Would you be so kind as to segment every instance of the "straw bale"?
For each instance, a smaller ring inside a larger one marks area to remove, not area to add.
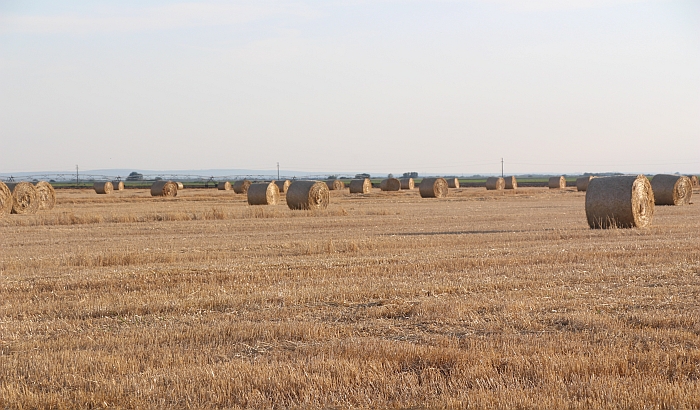
[[[227,191],[232,189],[232,187],[229,181],[219,181],[217,185],[218,190],[225,190]]]
[[[124,182],[120,180],[115,180],[113,181],[112,182],[113,190],[120,191],[125,189]]]
[[[594,178],[593,176],[587,176],[585,177],[581,177],[576,179],[576,185],[577,191],[587,191],[587,188],[589,184],[590,180]]]
[[[327,185],[323,182],[317,181],[296,181],[289,186],[286,196],[287,205],[291,209],[324,209],[328,206],[330,199],[330,192]]]
[[[178,187],[176,182],[170,181],[161,180],[154,182],[151,187],[151,195],[154,196],[173,197],[177,196]]]
[[[11,214],[34,214],[38,211],[40,204],[37,188],[32,184],[28,182],[20,182],[18,183],[8,183],[7,186],[12,194],[12,203]]]
[[[278,188],[279,193],[283,193],[287,192],[288,188],[291,184],[292,182],[289,180],[282,180],[278,181],[274,181]]]
[[[372,185],[369,178],[362,179],[354,179],[350,181],[349,187],[350,193],[360,193],[365,194],[371,192]]]
[[[426,198],[442,198],[447,196],[449,191],[448,185],[447,181],[443,178],[423,178],[419,186],[419,192],[421,197]]]
[[[179,182],[176,182],[178,189],[179,190],[177,191],[185,189],[184,188],[184,184],[183,183],[178,181]]]
[[[105,182],[96,182],[92,185],[94,189],[97,194],[111,194],[113,191],[113,186],[112,182],[108,181],[103,181]]]
[[[415,185],[413,178],[401,178],[400,181],[402,190],[409,190],[414,189]]]
[[[655,205],[684,205],[690,203],[692,195],[692,183],[689,177],[677,175],[658,174],[653,177],[651,181],[651,185],[654,195],[655,201]]]
[[[693,187],[696,187],[700,186],[700,180],[697,175],[693,175],[689,176],[690,179]]]
[[[505,187],[505,179],[501,177],[491,177],[487,178],[485,186],[487,190],[503,190]]]
[[[551,189],[564,189],[566,186],[566,180],[564,176],[560,176],[558,177],[550,177],[548,183],[548,187]]]
[[[459,188],[460,186],[460,184],[458,178],[447,178],[446,180],[448,184],[448,188]]]
[[[36,187],[39,201],[39,210],[50,210],[54,208],[56,203],[56,196],[55,191],[53,187],[49,182],[44,181],[40,181],[36,183]]]
[[[279,188],[273,181],[268,183],[254,183],[249,186],[247,192],[247,200],[249,205],[277,205],[279,201]]]
[[[505,189],[517,189],[517,181],[515,177],[516,176],[507,176],[509,177],[505,177]]]
[[[345,189],[345,185],[344,182],[343,182],[338,179],[331,179],[333,180],[328,180],[325,182],[330,190],[341,190]]]
[[[401,183],[398,179],[394,178],[389,178],[382,180],[380,184],[380,189],[383,191],[399,191],[401,188]]]
[[[12,207],[13,202],[12,193],[5,183],[0,182],[0,219],[6,215],[10,214]]]
[[[238,180],[234,182],[233,187],[234,192],[238,194],[246,194],[249,186],[252,185],[250,181],[246,179],[242,179],[244,180]]]
[[[590,180],[586,191],[585,206],[586,215],[589,226],[593,229],[645,227],[651,224],[654,212],[654,193],[648,179],[643,175],[635,176],[619,176],[595,178]]]

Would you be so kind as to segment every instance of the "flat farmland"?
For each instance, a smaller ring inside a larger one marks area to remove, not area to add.
[[[57,207],[29,217],[12,215],[0,220],[0,408],[373,408],[377,407],[687,409],[700,407],[700,206],[657,207],[651,228],[591,230],[586,223],[583,192],[534,188],[497,192],[476,188],[451,189],[446,199],[421,199],[418,190],[360,195],[331,191],[331,205],[323,211],[291,211],[284,205],[250,207],[244,196],[230,191],[185,189],[175,199],[151,198],[147,190],[132,189],[105,196],[86,190],[57,190]]]

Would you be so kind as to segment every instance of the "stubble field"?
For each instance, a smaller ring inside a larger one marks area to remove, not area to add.
[[[653,225],[646,229],[590,230],[585,222],[584,193],[529,188],[507,193],[465,188],[452,189],[447,199],[420,199],[417,190],[357,195],[332,191],[330,208],[323,211],[291,211],[285,206],[252,207],[233,191],[183,190],[172,200],[151,198],[147,190],[128,190],[104,197],[87,190],[59,190],[57,208],[32,216],[10,216],[0,220],[0,408],[374,408],[378,407],[531,408],[700,408],[700,209],[697,205],[656,208]]]

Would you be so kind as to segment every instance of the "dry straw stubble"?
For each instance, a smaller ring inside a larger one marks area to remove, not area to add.
[[[234,182],[233,187],[234,192],[238,194],[246,194],[249,186],[252,185],[250,181],[246,179],[242,179],[244,180],[238,180]]]
[[[295,181],[289,188],[286,195],[286,199],[288,207],[294,210],[317,209],[326,209],[330,200],[330,192],[327,185],[323,182],[317,181]]]
[[[486,181],[485,186],[487,190],[503,190],[505,187],[505,179],[501,177],[489,177]]]
[[[645,227],[651,224],[654,212],[654,193],[648,179],[643,175],[635,176],[620,176],[595,178],[590,181],[587,188],[585,200],[585,208],[587,220],[590,228],[595,229]]]
[[[587,190],[590,180],[594,178],[591,176],[587,176],[585,177],[581,177],[576,179],[576,185],[577,191],[587,191]]]
[[[173,197],[177,196],[178,187],[176,182],[170,181],[160,180],[162,181],[157,181],[152,184],[151,189],[151,196]]]
[[[227,191],[232,189],[232,187],[229,181],[222,181],[217,184],[218,191],[219,190],[225,190]]]
[[[551,189],[564,189],[566,186],[566,180],[564,176],[560,176],[558,177],[550,177],[548,181],[548,187]]]
[[[39,201],[39,210],[50,210],[54,208],[56,204],[56,195],[55,191],[53,187],[49,182],[43,181],[39,181],[36,185],[37,192]]]
[[[92,185],[94,189],[97,194],[111,194],[113,191],[113,186],[112,182],[108,181],[103,181],[105,182],[96,182]]]
[[[372,185],[369,178],[362,179],[354,179],[350,181],[349,187],[350,193],[359,193],[366,194],[371,192]]]
[[[382,180],[380,184],[380,189],[383,191],[399,191],[401,188],[401,183],[398,179],[394,178],[389,178]]]
[[[345,189],[345,184],[341,181],[338,179],[334,179],[330,180],[327,180],[326,183],[330,191],[331,190],[340,190]]]
[[[400,181],[402,190],[409,190],[414,189],[415,185],[413,178],[401,178]]]
[[[423,178],[419,186],[419,193],[422,198],[442,198],[447,196],[449,191],[448,185],[447,181],[443,178]]]
[[[291,184],[291,181],[289,180],[278,180],[280,181],[275,181],[273,182],[277,185],[279,192],[280,193],[286,193],[286,192]]]
[[[692,184],[691,179],[685,176],[662,174],[658,174],[653,177],[651,181],[651,185],[654,195],[655,201],[655,205],[684,205],[690,203],[692,195]]]
[[[0,182],[0,219],[6,215],[10,214],[12,207],[13,200],[12,197],[12,193],[5,183]]]
[[[517,181],[515,176],[509,176],[504,178],[505,180],[505,189],[517,189]]]
[[[279,187],[273,182],[268,183],[254,183],[249,186],[247,192],[247,200],[249,205],[277,205],[279,201]]]
[[[38,192],[35,186],[28,182],[21,182],[17,183],[6,184],[12,193],[12,204],[11,213],[20,215],[27,214],[35,214],[38,210],[40,206]]]

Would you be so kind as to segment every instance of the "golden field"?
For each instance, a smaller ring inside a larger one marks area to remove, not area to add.
[[[380,407],[685,409],[700,408],[700,208],[696,205],[657,208],[650,229],[590,230],[585,220],[584,193],[533,188],[497,192],[463,187],[444,199],[420,199],[418,190],[354,195],[332,190],[330,207],[322,211],[291,211],[284,205],[251,207],[234,191],[182,190],[175,199],[151,198],[148,190],[128,190],[100,196],[89,190],[58,190],[55,209],[30,216],[9,215],[0,221],[0,408],[375,408]]]

